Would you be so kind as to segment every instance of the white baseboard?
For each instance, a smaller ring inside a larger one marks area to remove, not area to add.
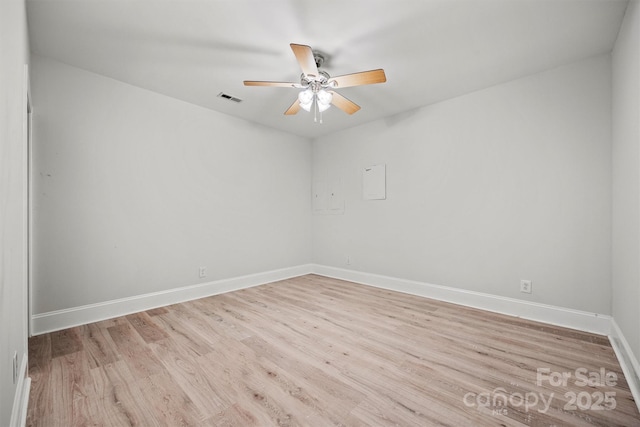
[[[152,293],[92,304],[32,315],[32,334],[37,335],[95,322],[173,304],[237,290],[308,274],[312,271],[312,265],[300,265],[266,272],[219,280]]]
[[[605,335],[611,334],[611,317],[609,316],[482,293],[369,273],[315,264],[307,264],[298,266],[210,282],[125,298],[32,315],[33,336],[41,334],[177,303],[241,289],[312,273],[386,289],[430,298],[565,327]]]
[[[611,326],[611,316],[526,301],[449,287],[391,277],[351,270],[315,264],[312,271],[316,274],[414,295],[420,296],[522,318],[603,335],[609,335]]]
[[[26,423],[26,419],[28,406],[31,378],[27,377],[27,356],[25,353],[22,358],[16,391],[13,404],[10,422],[10,427],[24,427]]]
[[[640,411],[640,365],[625,337],[613,318],[612,323],[611,333],[609,337],[610,341],[618,359],[637,406]]]

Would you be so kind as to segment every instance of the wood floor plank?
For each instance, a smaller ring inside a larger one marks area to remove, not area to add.
[[[154,407],[148,401],[140,389],[125,361],[118,361],[90,371],[94,386],[97,391],[95,395],[100,397],[93,410],[97,420],[114,419],[113,423],[106,420],[104,425],[123,426],[129,425],[134,426],[161,425],[156,418]]]
[[[144,398],[147,406],[153,411],[154,417],[160,425],[173,426],[198,426],[203,418],[191,400],[180,386],[176,383],[168,372],[163,371],[138,380],[137,379],[136,384]]]
[[[186,348],[195,355],[204,355],[211,351],[213,343],[206,339],[200,338],[200,335],[193,332],[193,329],[190,325],[190,318],[183,318],[178,311],[174,310],[154,317],[156,323],[166,331],[168,336],[178,344]]]
[[[87,389],[89,382],[89,370],[88,359],[84,351],[66,354],[52,359],[51,381],[54,385],[53,400],[52,404],[53,412],[49,415],[56,421],[54,425],[77,426],[90,425],[91,414],[90,413],[88,400],[90,399],[90,394]],[[68,411],[57,411],[54,409],[59,407],[68,408]]]
[[[226,408],[228,405],[216,392],[215,381],[215,377],[208,377],[203,373],[198,364],[197,355],[190,352],[186,348],[175,341],[170,339],[154,342],[150,346],[154,354],[163,365],[174,382],[179,385],[198,410],[201,416],[201,420],[208,418]]]
[[[79,327],[79,334],[82,340],[85,349],[91,357],[89,363],[92,368],[103,366],[118,360],[118,351],[115,344],[105,328],[101,328],[98,324],[90,324]]]
[[[320,276],[309,275],[164,307],[36,337],[29,339],[29,366],[32,384],[26,425],[33,426],[314,426],[640,426],[640,415],[618,362],[606,337]],[[615,384],[579,385],[576,368],[590,374],[604,372],[617,377]],[[539,382],[538,369],[554,375],[570,375],[565,384],[551,383],[549,377]],[[606,393],[616,408],[594,406]]]
[[[57,357],[77,352],[83,349],[83,344],[78,333],[78,328],[72,328],[51,333],[51,345],[52,357]]]
[[[206,424],[208,425],[220,427],[234,427],[238,426],[255,427],[260,426],[259,421],[253,414],[236,403],[206,420]]]
[[[152,343],[166,338],[169,336],[159,327],[158,327],[150,315],[144,312],[141,312],[126,316],[127,319],[146,343]]]
[[[153,354],[151,350],[146,343],[131,324],[127,323],[109,327],[108,326],[107,330],[119,351],[120,359],[126,361],[132,374],[136,378],[142,378],[162,372],[163,368],[161,364]]]
[[[165,314],[169,312],[167,308],[165,307],[158,307],[160,308],[151,309],[146,311],[146,313],[150,316],[155,316],[159,314]]]

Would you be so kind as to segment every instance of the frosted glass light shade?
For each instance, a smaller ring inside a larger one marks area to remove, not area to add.
[[[301,108],[308,112],[310,112],[313,104],[312,100],[311,102],[305,103],[300,103]]]
[[[299,92],[298,98],[300,105],[304,110],[309,112],[311,109],[313,103],[314,95],[313,91],[309,88],[309,89]]]
[[[330,108],[331,106],[331,104],[324,104],[318,101],[318,108],[319,112],[323,112]]]
[[[321,105],[325,105],[329,106],[331,104],[332,98],[332,93],[324,90],[319,90],[317,94],[318,103]]]
[[[306,89],[308,90],[301,91],[298,96],[298,101],[299,99],[300,104],[304,105],[305,104],[311,104],[314,96],[312,89]]]

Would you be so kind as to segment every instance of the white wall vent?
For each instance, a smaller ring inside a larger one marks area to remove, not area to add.
[[[237,103],[242,102],[242,100],[236,97],[234,97],[225,93],[221,92],[216,96],[232,101],[233,101]]]

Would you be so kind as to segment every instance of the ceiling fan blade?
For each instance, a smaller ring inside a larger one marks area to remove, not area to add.
[[[283,82],[261,81],[246,81],[245,79],[244,84],[246,86],[262,86],[279,87],[298,88],[302,88],[302,84],[291,82]]]
[[[345,97],[337,93],[338,92],[331,91],[332,99],[331,103],[348,114],[352,114],[358,111],[361,107],[351,101]]]
[[[328,83],[336,82],[334,87],[339,88],[380,83],[386,82],[386,76],[383,69],[375,69],[377,70],[372,70],[339,76],[330,78]]]
[[[307,77],[315,78],[319,75],[312,48],[306,45],[292,44],[290,45],[303,72]]]
[[[296,99],[292,105],[286,110],[284,114],[287,115],[295,115],[301,108],[300,104],[298,99]]]

